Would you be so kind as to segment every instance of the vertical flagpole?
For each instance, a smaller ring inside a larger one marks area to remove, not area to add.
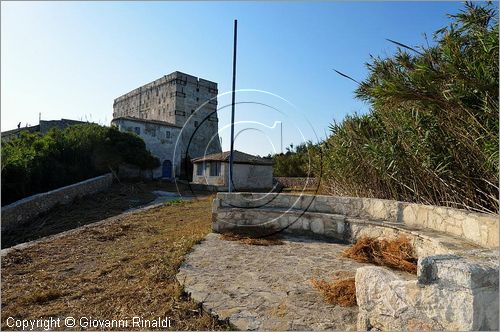
[[[228,191],[231,192],[234,190],[233,185],[233,178],[234,146],[234,130],[235,108],[235,96],[236,74],[236,61],[237,39],[237,20],[234,20],[234,34],[233,57],[233,69],[232,92],[232,97],[231,120],[231,134],[230,149],[229,172],[229,178]]]
[[[281,145],[281,153],[283,153],[283,130],[282,126],[283,128],[282,124],[283,124],[281,120],[280,125],[280,129],[281,141],[280,139]]]

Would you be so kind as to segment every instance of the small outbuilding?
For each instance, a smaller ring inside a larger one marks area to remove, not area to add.
[[[235,191],[241,191],[271,189],[273,185],[273,161],[269,158],[263,158],[238,151],[235,150],[233,160],[233,185]],[[227,190],[229,182],[229,165],[230,151],[212,154],[197,158],[192,159],[193,167],[193,183],[216,186],[219,191]]]

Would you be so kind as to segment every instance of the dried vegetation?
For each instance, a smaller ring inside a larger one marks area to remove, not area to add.
[[[359,262],[368,263],[385,266],[395,269],[404,271],[416,274],[417,270],[417,258],[415,257],[413,247],[408,238],[403,236],[401,236],[396,239],[392,240],[369,238],[371,237],[365,237],[360,239],[352,246],[343,252],[344,256],[355,260]]]
[[[176,330],[196,330],[229,329],[228,325],[203,312],[199,304],[191,300],[177,281],[175,276],[184,257],[211,229],[210,199],[200,200],[155,208],[121,218],[21,250],[13,251],[2,259],[2,329],[8,329],[5,319],[10,316],[20,319],[37,319],[41,317],[91,317],[97,319],[126,319],[136,315],[148,319],[171,317],[173,321],[172,328]]]
[[[227,241],[237,241],[244,244],[253,245],[263,246],[278,245],[282,245],[283,241],[279,237],[278,235],[264,236],[260,236],[255,234],[233,233],[223,233],[220,238]]]
[[[313,278],[311,281],[312,286],[320,292],[327,303],[347,307],[356,306],[356,296],[355,281],[353,273],[340,271],[333,275],[331,282],[326,280]]]

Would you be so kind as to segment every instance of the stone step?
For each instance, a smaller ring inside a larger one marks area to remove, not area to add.
[[[412,241],[418,257],[422,257],[437,254],[451,254],[463,256],[473,256],[482,251],[488,252],[491,251],[469,240],[429,228],[401,223],[378,220],[347,217],[343,215],[318,212],[312,212],[295,209],[287,209],[272,207],[258,208],[236,208],[222,207],[217,210],[217,218],[213,224],[213,230],[217,232],[240,230],[267,230],[271,232],[282,231],[296,234],[311,233],[324,236],[351,243],[362,237],[378,237],[394,238],[404,234]],[[470,255],[471,250],[476,254]]]
[[[492,214],[479,213],[460,209],[380,199],[353,197],[342,197],[319,195],[302,195],[270,193],[219,193],[213,203],[213,212],[215,213],[226,208],[261,209],[282,209],[294,211],[306,211],[312,213],[324,213],[344,216],[354,218],[395,223],[431,229],[443,232],[472,241],[484,247],[491,248],[498,248],[500,231],[498,219],[498,215]]]
[[[357,328],[363,330],[498,330],[499,287],[498,216],[441,207],[376,199],[320,196],[268,195],[251,193],[239,194],[219,194],[213,204],[213,230],[219,232],[249,229],[265,232],[278,232],[319,235],[351,243],[362,237],[386,238],[390,239],[405,235],[410,239],[418,259],[417,277],[409,277],[385,268],[376,266],[365,266],[357,269],[355,281],[357,302],[359,309]]]

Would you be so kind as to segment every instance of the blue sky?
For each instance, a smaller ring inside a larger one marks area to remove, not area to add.
[[[251,89],[265,92],[237,92],[237,101],[260,103],[238,105],[236,112],[237,132],[242,131],[235,143],[237,149],[261,155],[281,150],[279,126],[272,126],[278,121],[283,121],[283,145],[298,144],[305,140],[316,141],[324,137],[332,120],[340,121],[347,114],[367,112],[369,106],[353,98],[356,84],[333,73],[333,67],[361,81],[367,74],[365,64],[371,55],[390,56],[396,47],[384,39],[388,38],[410,45],[422,45],[424,32],[431,36],[434,31],[448,23],[446,13],[456,13],[463,5],[459,2],[320,2],[316,3],[258,2],[43,2],[2,2],[1,23],[1,130],[14,129],[18,123],[36,125],[40,111],[44,120],[66,118],[88,120],[108,125],[112,117],[113,99],[135,88],[176,70],[218,82],[220,94],[231,90],[233,20],[238,19],[237,89]],[[229,148],[229,108],[225,107],[219,113],[223,149]],[[230,95],[219,97],[219,107],[230,104]]]

